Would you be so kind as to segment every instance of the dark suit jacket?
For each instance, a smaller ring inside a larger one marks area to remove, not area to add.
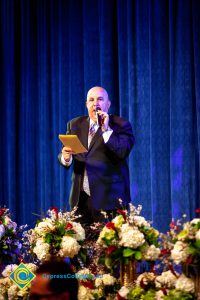
[[[79,196],[82,185],[83,174],[86,167],[90,188],[91,197],[89,205],[96,210],[108,210],[115,209],[119,207],[118,199],[121,198],[126,206],[130,201],[130,191],[129,172],[126,159],[128,156],[134,144],[134,137],[132,131],[131,124],[121,117],[110,115],[109,124],[110,128],[114,130],[106,144],[104,142],[101,129],[99,128],[94,136],[87,153],[73,155],[73,164],[72,184],[70,198],[70,202],[71,208],[78,204]],[[78,136],[82,144],[87,148],[88,141],[89,117],[85,116],[72,119],[67,126],[67,134],[74,134]],[[59,154],[59,159],[60,161],[61,154]]]

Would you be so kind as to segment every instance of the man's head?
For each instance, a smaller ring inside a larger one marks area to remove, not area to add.
[[[42,264],[36,271],[36,278],[32,282],[30,290],[30,300],[77,300],[78,286],[78,282],[76,278],[74,278],[74,274],[70,266],[63,261],[47,261]]]
[[[111,104],[110,100],[109,100],[107,91],[104,88],[100,87],[97,86],[90,89],[87,94],[86,106],[88,110],[88,114],[91,119],[95,122],[96,122],[96,108],[99,107],[102,111],[107,112],[108,112],[109,109]]]

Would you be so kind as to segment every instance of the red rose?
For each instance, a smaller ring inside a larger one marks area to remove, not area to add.
[[[200,213],[200,208],[198,208],[194,211],[197,213]]]
[[[67,225],[66,223],[65,229],[72,229],[73,227],[74,226],[70,223],[68,223]]]
[[[109,222],[106,224],[106,228],[115,230],[115,224],[113,222]]]
[[[94,285],[93,282],[88,280],[89,281],[82,281],[81,283],[85,288],[94,289]]]
[[[0,217],[3,216],[6,210],[5,208],[0,208]]]
[[[107,255],[109,255],[118,248],[115,246],[109,246],[105,251]]]
[[[168,255],[172,252],[168,249],[161,249],[161,254],[164,255]]]

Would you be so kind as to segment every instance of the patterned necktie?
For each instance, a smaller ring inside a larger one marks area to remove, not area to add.
[[[95,123],[91,124],[88,135],[88,149],[89,147],[91,142],[94,136],[96,131],[95,130]]]
[[[90,196],[90,191],[88,177],[86,169],[85,169],[83,177],[83,189],[85,192],[86,193]],[[95,130],[95,123],[91,124],[88,135],[88,149],[89,147],[91,142],[94,136],[96,131]]]

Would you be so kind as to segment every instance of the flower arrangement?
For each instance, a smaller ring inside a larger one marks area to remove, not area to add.
[[[197,266],[200,265],[200,218],[196,218],[183,224],[183,227],[181,231],[177,234],[174,246],[171,252],[171,257],[173,261],[177,264],[183,263],[195,265]]]
[[[85,238],[85,231],[80,223],[74,221],[78,216],[75,215],[76,211],[76,208],[70,212],[58,212],[58,208],[52,207],[47,212],[48,217],[42,219],[38,221],[34,229],[31,229],[24,234],[24,237],[26,241],[26,246],[28,247],[30,255],[35,255],[41,261],[50,259],[51,256],[63,257],[67,257],[72,258],[78,254],[81,248],[82,243]]]
[[[119,284],[116,278],[109,274],[99,274],[95,275],[91,273],[89,269],[83,269],[76,274],[76,275],[79,281],[79,285],[78,298],[80,300],[86,300],[93,299],[97,300],[102,299],[107,299],[107,297],[114,299],[116,293],[119,288]]]
[[[9,277],[14,270],[19,266],[15,264],[11,264],[6,266],[2,273],[3,278],[0,278],[0,300],[8,299],[9,300],[13,300],[18,299],[27,300],[29,296],[29,293],[30,285],[29,285],[22,290],[18,288],[18,287]],[[34,273],[36,271],[37,267],[36,265],[31,263],[26,263],[28,264],[24,264],[28,269]]]
[[[181,299],[194,299],[194,284],[192,280],[184,275],[174,274],[170,271],[167,271],[158,276],[151,272],[145,272],[138,277],[136,281],[134,286],[130,288],[123,287],[118,291],[117,295],[117,299],[121,300],[125,299],[132,300],[142,299],[151,300],[157,299],[158,300],[162,300],[166,299],[170,300]]]
[[[5,264],[6,264],[10,263],[14,261],[16,255],[18,255],[22,245],[20,241],[22,232],[26,226],[27,225],[18,227],[16,223],[15,222],[11,220],[9,209],[5,208],[0,208],[0,263]]]
[[[128,214],[128,210],[118,210],[118,215],[110,222],[108,222],[100,233],[97,243],[99,246],[103,247],[104,251],[101,256],[100,263],[103,263],[106,267],[111,269],[117,266],[120,261],[126,263],[131,259],[139,261],[143,260],[152,261],[156,260],[160,254],[160,249],[156,246],[158,245],[157,240],[159,233],[157,230],[151,227],[150,223],[146,221],[144,217],[140,216],[140,213],[142,209],[140,205],[136,207],[131,204],[129,206],[130,211]],[[121,199],[119,204],[122,204]]]

